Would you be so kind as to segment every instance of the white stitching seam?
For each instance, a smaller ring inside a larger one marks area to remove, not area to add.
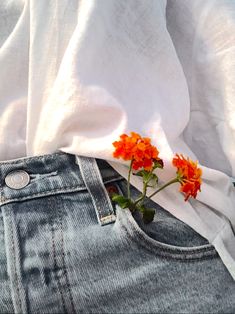
[[[73,192],[85,190],[87,190],[88,189],[84,186],[80,187],[76,186],[70,186],[68,187],[60,188],[47,191],[43,192],[36,193],[30,194],[30,192],[27,196],[23,196],[15,198],[14,197],[10,198],[6,198],[3,196],[1,197],[1,201],[0,205],[3,205],[12,202],[19,201],[23,201],[29,199],[30,199],[33,197],[47,196],[50,195],[62,193]],[[110,183],[112,182],[121,180],[126,178],[121,177],[117,177],[110,180],[105,181],[104,184]]]

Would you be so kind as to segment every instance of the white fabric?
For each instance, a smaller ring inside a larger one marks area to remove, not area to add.
[[[4,161],[26,156],[35,156],[59,151],[105,159],[126,178],[128,169],[125,163],[112,157],[112,142],[118,139],[120,134],[133,131],[152,138],[153,144],[157,146],[166,165],[165,172],[159,171],[160,179],[164,182],[175,175],[175,168],[170,164],[173,153],[178,152],[199,160],[203,170],[202,190],[197,199],[186,202],[175,184],[153,197],[160,205],[193,228],[215,246],[229,272],[235,280],[235,193],[229,177],[235,177],[235,2],[230,0],[182,0],[178,1],[152,0],[139,1],[135,0],[30,0],[1,0],[0,7],[0,160]],[[130,182],[142,191],[141,178],[133,177]]]

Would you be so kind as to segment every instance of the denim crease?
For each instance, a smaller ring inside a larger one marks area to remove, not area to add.
[[[147,199],[147,205],[155,208],[156,214],[152,223],[144,224],[138,211],[133,214],[127,209],[122,209],[113,203],[110,197],[109,188],[115,189],[121,194],[127,194],[127,182],[104,160],[69,154],[61,151],[46,155],[21,158],[0,163],[0,206],[0,313],[220,313],[235,313],[235,283],[222,262],[215,249],[206,239],[151,200]],[[5,179],[8,174],[20,170],[26,171],[30,179],[28,184],[20,189],[14,189],[6,184]],[[131,185],[131,197],[136,198],[140,192]]]

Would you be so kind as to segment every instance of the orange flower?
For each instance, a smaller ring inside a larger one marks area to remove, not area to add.
[[[137,133],[131,131],[131,137],[123,133],[120,137],[121,141],[116,141],[112,143],[115,148],[113,155],[113,157],[117,158],[121,158],[125,160],[133,160],[132,167],[135,171],[142,167],[148,171],[152,170],[153,164],[155,160],[162,160],[158,156],[159,152],[155,146],[151,145],[151,140],[147,137],[142,137]]]
[[[201,185],[202,181],[201,178],[202,172],[201,168],[198,168],[198,164],[188,158],[186,160],[185,158],[182,154],[180,155],[176,154],[172,161],[173,165],[178,168],[177,169],[177,176],[181,185],[180,191],[184,193],[185,193],[185,201],[187,201],[190,196],[196,198],[198,190],[199,191],[201,191]]]

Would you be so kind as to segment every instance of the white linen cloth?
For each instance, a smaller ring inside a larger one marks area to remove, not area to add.
[[[213,244],[231,275],[235,280],[235,193],[229,177],[235,177],[235,1],[215,0],[156,0],[27,0],[1,0],[0,5],[0,161],[4,161],[50,153],[60,150],[69,153],[105,159],[121,174],[127,178],[128,168],[125,162],[114,159],[112,142],[118,139],[120,134],[135,131],[144,136],[149,136],[160,151],[160,156],[165,160],[165,171],[158,171],[162,183],[175,176],[175,169],[171,164],[171,157],[177,152],[198,160],[203,170],[202,191],[196,199],[185,202],[177,184],[173,185],[156,195],[153,199],[172,214],[189,225]],[[130,182],[142,192],[142,184],[140,177],[132,177]]]

